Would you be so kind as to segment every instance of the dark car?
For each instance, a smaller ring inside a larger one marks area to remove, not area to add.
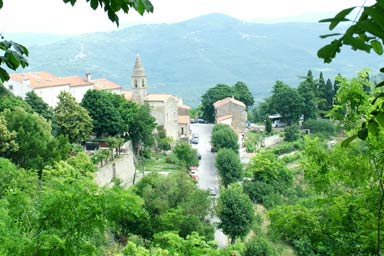
[[[203,119],[198,119],[198,121],[197,119],[198,123],[207,124],[208,122]]]
[[[198,153],[198,160],[201,160],[202,157],[200,153]]]

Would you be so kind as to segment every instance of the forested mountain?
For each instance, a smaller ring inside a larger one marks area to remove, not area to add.
[[[322,70],[325,77],[333,78],[338,73],[348,76],[353,76],[357,70],[367,67],[377,70],[380,64],[376,56],[357,53],[347,49],[330,65],[325,65],[316,55],[317,50],[327,42],[318,36],[327,33],[326,24],[310,23],[290,23],[268,24],[247,23],[221,14],[211,14],[179,23],[167,24],[138,25],[106,33],[94,33],[70,37],[44,45],[38,44],[30,47],[30,66],[24,71],[47,71],[59,76],[77,75],[84,76],[85,72],[91,72],[94,78],[105,77],[126,87],[130,88],[130,77],[136,53],[140,53],[147,73],[150,92],[164,92],[182,96],[188,104],[197,105],[202,94],[210,87],[218,83],[225,83],[231,85],[238,81],[244,81],[258,100],[269,94],[275,80],[282,80],[286,83],[296,87],[299,82],[299,75],[305,75],[308,69],[312,69],[315,77]]]

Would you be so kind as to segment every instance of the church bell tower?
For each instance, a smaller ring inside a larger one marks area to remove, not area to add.
[[[131,79],[131,84],[133,99],[136,103],[143,104],[144,102],[144,98],[146,97],[147,93],[147,81],[142,62],[140,58],[139,54],[137,54],[132,74]]]

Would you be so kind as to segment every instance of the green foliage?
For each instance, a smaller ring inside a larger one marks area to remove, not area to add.
[[[280,155],[303,149],[304,147],[304,145],[303,140],[297,140],[293,142],[283,142],[278,144],[271,149],[272,152],[276,155]]]
[[[252,94],[249,90],[248,86],[243,82],[239,81],[233,86],[235,94],[235,98],[242,102],[248,107],[252,106],[254,103],[254,98]]]
[[[55,122],[58,128],[58,133],[68,137],[70,142],[80,142],[84,141],[88,139],[92,131],[92,120],[87,110],[82,107],[77,103],[75,99],[70,93],[66,92],[61,92],[58,97],[59,98],[59,102],[54,111],[55,117]]]
[[[329,137],[334,135],[335,133],[335,127],[333,123],[329,120],[324,119],[320,119],[314,120],[316,119],[312,119],[304,122],[302,126],[303,129],[309,129],[312,135],[313,134],[319,134],[326,138],[330,138]]]
[[[246,133],[244,141],[244,144],[246,148],[246,152],[255,152],[257,148],[260,144],[263,137],[264,136],[260,133],[254,132],[255,131],[251,131]]]
[[[223,148],[218,151],[216,158],[215,165],[218,171],[222,181],[225,187],[226,187],[232,183],[240,179],[242,175],[242,166],[240,160],[239,155],[231,149]]]
[[[16,132],[14,131],[9,131],[7,127],[7,123],[4,117],[5,116],[0,115],[0,153],[10,152],[14,152],[18,150],[18,145],[15,140],[16,136]]]
[[[10,69],[15,70],[20,66],[24,68],[28,66],[28,62],[26,58],[29,54],[28,49],[22,45],[12,41],[4,40],[4,36],[1,36],[0,47],[1,52],[3,56],[0,56],[0,65],[2,66],[5,64],[6,67]],[[0,67],[0,83],[2,83],[9,80],[9,75],[6,69]],[[2,2],[1,0],[0,9],[2,8]]]
[[[201,103],[203,111],[203,118],[209,122],[213,123],[215,120],[214,106],[212,105],[217,101],[223,99],[227,97],[230,97],[234,95],[234,91],[233,87],[230,86],[225,84],[219,84],[214,87],[210,88],[206,93],[202,95],[201,99]]]
[[[270,256],[277,255],[277,254],[275,250],[270,243],[266,239],[261,237],[257,237],[246,243],[246,247],[244,252],[244,256],[256,256],[254,255],[263,256]]]
[[[316,86],[315,82],[313,79],[312,72],[310,72],[303,82],[302,81],[298,87],[298,91],[303,100],[304,105],[303,106],[302,113],[304,116],[304,120],[306,120],[317,117],[317,111]]]
[[[250,229],[254,219],[254,214],[253,205],[249,198],[242,192],[242,188],[239,186],[233,185],[223,191],[220,195],[218,204],[217,209],[217,215],[220,220],[219,228],[222,228],[223,232],[231,238],[232,245],[239,236],[241,238],[247,235]]]
[[[276,156],[269,152],[261,152],[251,159],[251,160],[247,167],[247,172],[253,173],[253,180],[244,182],[244,191],[251,198],[263,204],[267,207],[272,207],[275,203],[279,204],[287,200],[287,197],[293,188],[293,175],[290,170],[286,167],[284,163],[279,160]]]
[[[28,104],[19,97],[14,96],[13,94],[0,83],[0,112],[5,111],[3,110],[8,109],[12,110],[18,107],[24,108],[26,111],[32,113],[33,111],[30,105]]]
[[[298,126],[296,125],[291,125],[293,126],[286,127],[284,130],[285,134],[284,135],[284,140],[290,142],[298,140],[300,137],[300,131]]]
[[[186,237],[194,231],[211,239],[213,238],[213,230],[212,226],[206,218],[209,213],[210,203],[209,196],[207,192],[197,188],[193,180],[184,172],[178,171],[165,176],[154,174],[147,175],[137,183],[134,188],[135,193],[144,199],[145,203],[145,208],[148,212],[150,218],[146,221],[138,223],[133,223],[133,227],[136,227],[135,232],[147,238],[152,236],[156,233],[164,231],[177,231],[181,237]]]
[[[238,141],[238,136],[230,126],[221,124],[216,124],[213,128],[211,138],[211,144],[218,150],[222,148],[227,148],[231,149],[236,152],[238,152],[239,148]]]
[[[282,119],[289,125],[298,122],[300,117],[303,113],[304,102],[303,99],[299,93],[296,88],[292,88],[280,81],[277,81],[273,89],[273,93],[271,103],[273,109],[282,116]]]
[[[93,123],[93,130],[96,134],[97,137],[110,135],[111,136],[120,135],[127,131],[128,120],[123,120],[122,114],[120,112],[121,107],[119,106],[124,104],[124,99],[119,95],[114,94],[110,92],[95,90],[88,90],[85,94],[82,100],[81,104],[89,113],[92,119]]]
[[[26,93],[25,102],[27,102],[31,107],[34,111],[42,116],[46,119],[52,122],[54,118],[54,114],[52,109],[50,108],[48,104],[43,101],[42,98],[37,95],[34,91],[29,91],[31,92]]]
[[[96,171],[96,167],[88,155],[84,152],[78,152],[76,155],[71,157],[66,161],[71,165],[77,170],[84,176],[88,175]]]
[[[265,120],[265,130],[267,134],[271,134],[272,130],[272,124],[271,119],[267,116]]]
[[[197,150],[192,148],[192,147],[189,143],[181,141],[179,141],[176,145],[173,150],[173,152],[181,162],[187,169],[191,166],[197,166],[199,161],[198,160]]]
[[[70,151],[70,147],[67,140],[63,137],[55,138],[51,135],[51,126],[44,118],[37,114],[32,114],[17,106],[14,111],[6,110],[0,114],[6,122],[8,131],[15,132],[14,142],[18,145],[18,150],[14,151],[0,152],[1,156],[11,159],[15,163],[24,168],[41,170],[46,165],[58,160],[65,159]]]

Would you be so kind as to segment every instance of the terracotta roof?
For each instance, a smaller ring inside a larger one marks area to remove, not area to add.
[[[53,75],[45,71],[40,72],[26,73],[12,74],[10,75],[11,79],[19,82],[23,82],[25,80],[29,80],[31,88],[37,88],[50,87],[68,85],[73,87],[75,86],[79,86],[92,85],[93,83],[86,80],[78,76],[66,77],[60,78]]]
[[[230,102],[231,102],[238,105],[243,106],[245,108],[246,108],[245,104],[242,102],[235,99],[231,97],[227,97],[227,98],[220,100],[217,101],[213,104],[215,109],[220,107]]]
[[[145,97],[145,101],[161,101],[163,102],[167,100],[171,97],[173,97],[172,95],[168,94],[149,94]]]
[[[226,115],[220,116],[215,119],[219,122],[222,121],[229,119],[233,118],[232,117],[232,114],[228,114]]]
[[[184,104],[180,104],[179,103],[178,108],[186,109],[189,110],[190,108],[190,106]]]
[[[130,91],[122,91],[122,95],[123,95],[125,99],[130,100],[132,100],[133,96],[132,92]]]
[[[69,76],[71,77],[67,77],[57,78],[60,79],[58,80],[70,85],[71,87],[80,86],[93,85],[93,82],[87,80],[81,77],[77,76]]]
[[[190,119],[189,115],[179,115],[178,118],[178,123],[181,124],[188,124],[190,123]]]
[[[53,86],[63,85],[68,84],[64,81],[61,81],[55,76],[45,71],[40,72],[26,73],[11,74],[9,79],[17,81],[21,83],[25,80],[29,80],[31,88],[39,88]]]
[[[92,87],[96,90],[107,90],[122,89],[122,86],[119,85],[109,80],[105,79],[96,79],[91,81],[94,82],[94,87]]]

